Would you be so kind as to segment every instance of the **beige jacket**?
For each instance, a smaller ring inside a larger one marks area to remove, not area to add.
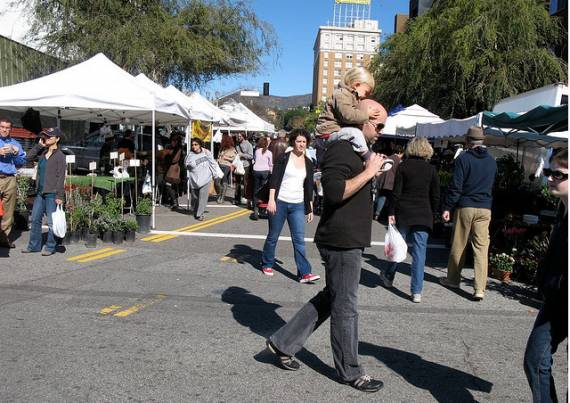
[[[364,124],[368,119],[368,113],[358,109],[359,99],[358,94],[353,90],[341,82],[334,91],[332,96],[327,101],[324,109],[321,113],[317,120],[317,125],[316,129],[317,135],[327,135],[338,131],[343,127],[355,127]]]

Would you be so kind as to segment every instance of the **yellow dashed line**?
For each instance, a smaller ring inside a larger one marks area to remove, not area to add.
[[[242,216],[250,214],[250,210],[242,210],[226,215],[220,217],[187,227],[184,229],[174,230],[177,232],[182,232],[189,233],[231,220]],[[143,239],[144,240],[148,240],[156,243],[172,239],[178,237],[178,235],[159,234],[159,235]]]
[[[146,307],[150,306],[163,300],[166,298],[166,295],[157,295],[152,299],[136,304],[122,311],[117,312],[112,316],[122,318],[137,312]]]
[[[237,263],[239,262],[235,257],[227,256],[222,256],[224,257],[220,258],[220,261],[225,262],[233,263]]]
[[[224,215],[207,220],[206,221],[187,226],[172,230],[174,232],[180,232],[190,230],[196,227],[201,226],[205,224],[209,224],[228,217],[232,217],[240,214],[245,210],[239,209],[241,210]],[[170,235],[159,234],[155,234],[141,239],[144,241],[152,241],[160,238],[167,237]]]
[[[77,255],[67,259],[69,261],[74,261],[82,259],[96,255],[115,249],[111,247],[108,248],[106,248],[91,252],[82,254],[81,255]]]
[[[114,249],[107,252],[93,256],[76,260],[79,263],[84,263],[96,260],[101,259],[118,254],[123,253],[127,251],[126,249]]]
[[[98,314],[105,315],[109,314],[121,308],[121,306],[119,305],[112,305],[101,309]]]

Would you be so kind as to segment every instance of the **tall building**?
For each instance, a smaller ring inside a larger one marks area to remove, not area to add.
[[[397,14],[395,15],[394,24],[394,33],[402,33],[406,31],[407,23],[409,20],[409,16],[405,14]]]
[[[377,52],[380,42],[381,31],[378,27],[378,21],[370,19],[371,0],[334,0],[333,23],[325,26],[320,26],[314,45],[314,63],[312,104],[316,105],[325,100],[330,96],[346,71],[353,67],[369,65],[373,55]]]
[[[410,0],[409,7],[409,18],[412,19],[416,17],[420,16],[424,14],[430,9],[433,4],[433,0]]]

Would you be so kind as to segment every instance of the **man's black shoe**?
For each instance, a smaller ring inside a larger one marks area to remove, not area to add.
[[[276,347],[268,338],[266,341],[266,345],[269,350],[279,358],[279,362],[281,367],[287,370],[293,371],[297,371],[300,367],[299,362],[294,359],[294,357],[286,355],[276,348]]]
[[[363,375],[355,380],[349,382],[341,381],[341,383],[347,384],[360,391],[365,392],[371,393],[376,392],[383,388],[384,384],[382,381],[373,379],[368,375]]]

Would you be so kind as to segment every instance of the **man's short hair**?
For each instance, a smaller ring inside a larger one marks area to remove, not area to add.
[[[11,129],[13,126],[13,124],[11,120],[5,117],[0,117],[0,123],[2,122],[10,124]]]

